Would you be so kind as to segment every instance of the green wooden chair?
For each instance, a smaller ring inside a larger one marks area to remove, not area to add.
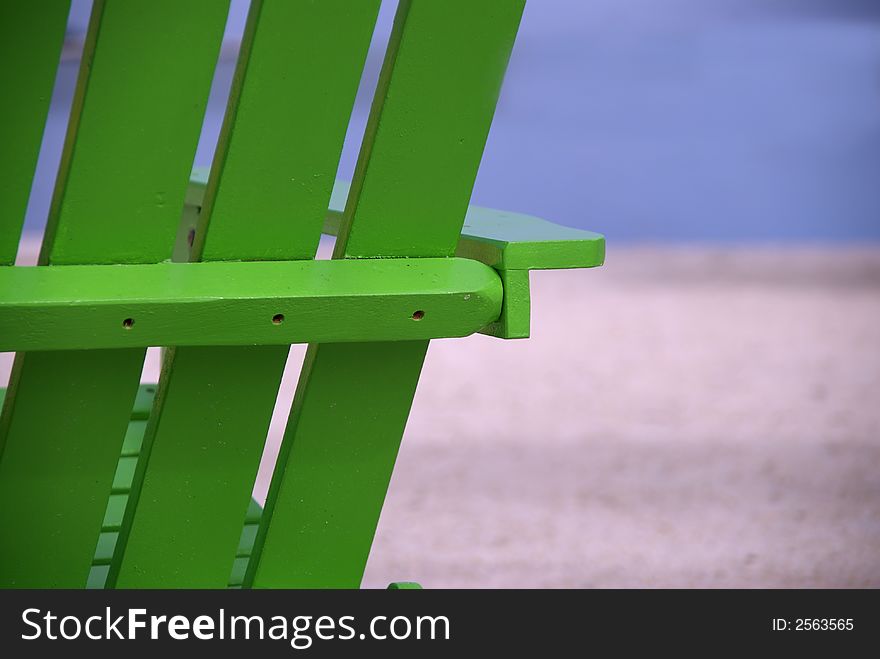
[[[0,582],[4,587],[359,587],[429,340],[481,332],[502,338],[527,337],[529,330],[529,270],[600,266],[604,255],[603,237],[522,215],[472,207],[468,203],[525,0],[401,0],[352,183],[333,181],[380,0],[253,0],[213,166],[190,173],[229,6],[217,0],[95,0],[66,141],[38,267],[13,266],[65,28],[68,1],[0,4],[0,83],[7,94],[0,124],[0,350],[17,352],[0,422]],[[250,498],[288,350],[291,343],[310,344],[264,509]],[[147,346],[167,346],[159,384],[138,385]],[[333,260],[314,260],[321,233],[337,235]]]

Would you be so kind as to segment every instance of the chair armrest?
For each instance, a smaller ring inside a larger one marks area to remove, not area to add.
[[[501,338],[527,338],[529,334],[530,296],[528,272],[532,270],[587,268],[602,266],[605,255],[605,238],[601,234],[558,225],[534,216],[469,205],[455,256],[479,261],[499,271],[504,288],[501,318],[483,329],[482,333]],[[336,179],[322,233],[336,236],[338,232],[351,183]],[[209,172],[208,167],[197,167],[192,172],[191,185],[186,197],[187,205],[200,205]]]

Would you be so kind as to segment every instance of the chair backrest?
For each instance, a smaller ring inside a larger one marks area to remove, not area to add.
[[[250,497],[288,349],[283,345],[169,347],[148,420],[138,389],[145,348],[18,352],[0,423],[0,587],[85,587],[96,552],[106,554],[109,587],[227,587],[240,547],[243,523],[250,522],[252,551],[241,581],[245,587],[357,587],[360,582],[429,341],[310,344],[264,510],[256,519]],[[170,260],[180,228],[191,168],[229,6],[218,0],[95,0],[39,264],[153,264]],[[183,220],[196,225],[188,258],[203,261],[289,261],[313,259],[326,215],[345,133],[378,12],[380,0],[252,0],[226,115],[203,199]],[[336,244],[334,258],[445,257],[454,254],[525,0],[400,0]],[[0,175],[0,266],[13,263],[62,41],[68,2],[33,4],[22,0],[0,8],[0,83],[15,103],[4,103],[0,134],[4,149]],[[98,542],[118,468],[128,473],[130,493],[110,547]],[[123,444],[134,423],[143,437],[139,459]]]

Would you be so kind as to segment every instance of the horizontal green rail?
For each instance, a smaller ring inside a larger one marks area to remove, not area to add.
[[[176,345],[276,345],[310,342],[391,341],[468,336],[500,318],[503,290],[499,274],[480,262],[458,258],[429,258],[421,259],[368,259],[321,261],[170,263],[143,265],[0,267],[0,351],[79,349]]]

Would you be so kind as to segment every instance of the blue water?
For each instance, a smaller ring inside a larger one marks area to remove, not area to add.
[[[613,241],[663,241],[811,243],[880,241],[880,0],[529,0],[473,196],[474,203],[532,213],[564,224],[601,231]],[[58,82],[27,223],[34,230],[43,224],[66,121],[65,102],[72,90],[76,61],[69,54]],[[350,177],[394,7],[385,2],[343,156],[339,174]],[[208,163],[222,117],[225,87],[231,74],[234,49],[224,49],[196,163]],[[232,45],[243,24],[247,2],[235,0],[227,33]],[[89,3],[76,0],[69,33],[74,40],[84,29]]]

